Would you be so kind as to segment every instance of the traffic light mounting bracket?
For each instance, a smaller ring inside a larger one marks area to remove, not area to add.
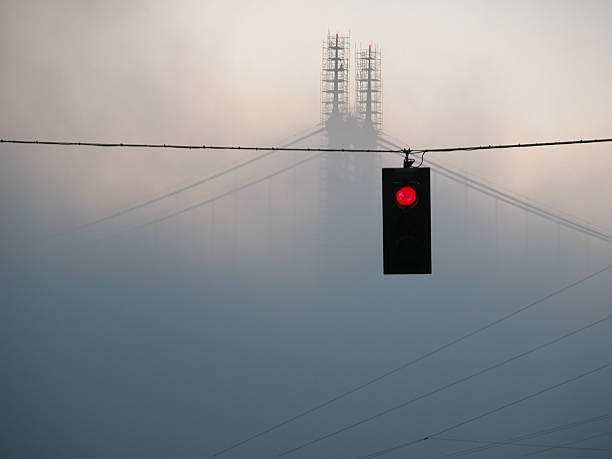
[[[410,148],[406,149],[403,149],[403,153],[405,154],[404,163],[404,168],[411,168],[415,160],[409,157],[411,150]]]

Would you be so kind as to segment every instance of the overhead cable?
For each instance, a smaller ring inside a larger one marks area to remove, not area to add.
[[[409,148],[395,149],[345,148],[319,148],[277,147],[252,146],[177,144],[126,143],[120,142],[91,142],[69,141],[32,140],[10,139],[0,139],[0,143],[69,146],[111,147],[128,148],[152,148],[175,149],[204,150],[236,150],[257,151],[264,150],[304,152],[335,152],[358,153],[407,153],[450,152],[484,150],[505,149],[584,144],[612,142],[612,138],[600,138],[596,139],[587,139],[560,141],[525,143],[491,145],[437,148]]]
[[[431,148],[411,149],[413,153],[444,152],[473,151],[480,150],[507,149],[536,147],[581,144],[599,143],[612,142],[612,138],[600,138],[598,139],[586,139],[562,141],[541,142],[509,144],[491,145],[475,146],[459,147],[437,148]]]
[[[246,183],[231,190],[191,205],[185,208],[177,210],[166,215],[140,224],[99,239],[95,242],[100,242],[105,240],[114,238],[135,230],[140,229],[160,223],[188,212],[212,203],[227,196],[265,181],[313,160],[322,156],[324,153],[317,153],[307,158],[280,169],[272,173]]]
[[[267,157],[276,152],[276,150],[271,150],[267,152],[231,167],[189,184],[156,197],[120,210],[108,215],[76,226],[56,234],[57,235],[71,233],[118,217],[179,194],[240,169]],[[319,128],[284,145],[289,146],[304,140],[321,132],[324,128]]]
[[[589,436],[563,443],[561,446],[567,446],[580,443],[612,434],[609,430],[608,432],[604,432]],[[511,459],[520,459],[531,456],[537,455],[541,457],[542,453],[547,452],[555,448],[549,447],[541,450],[533,451],[517,456],[516,456]]]
[[[510,441],[490,441],[482,440],[462,439],[438,437],[429,437],[432,439],[450,442],[471,443],[499,446],[508,446],[531,447],[553,449],[562,449],[582,451],[612,452],[612,449],[608,448],[572,447],[574,446],[558,445],[550,445],[514,442]],[[606,432],[605,435],[612,433],[612,432]]]
[[[603,318],[565,334],[552,340],[525,351],[492,365],[423,394],[374,414],[329,433],[273,456],[273,459],[281,457],[305,448],[321,441],[327,439],[384,416],[407,406],[411,404],[437,394],[462,383],[506,365],[521,358],[543,349],[604,322],[612,319],[612,314]]]
[[[609,243],[612,243],[612,236],[588,227],[579,223],[562,216],[546,210],[502,192],[491,187],[478,182],[464,175],[457,173],[430,160],[426,160],[434,167],[434,171],[443,176],[452,180],[457,181],[477,191],[511,205],[553,222]]]
[[[435,433],[410,441],[383,449],[358,458],[361,459],[369,459],[382,456],[392,452],[400,450],[428,440],[432,437],[435,437],[488,416],[536,397],[545,393],[586,377],[606,369],[612,366],[612,361],[605,364],[578,375],[535,392],[472,417],[447,427]]]
[[[357,153],[402,153],[403,149],[398,150],[382,149],[360,148],[338,148],[304,147],[248,146],[211,145],[163,144],[133,143],[101,142],[61,141],[18,140],[7,139],[0,139],[0,143],[41,145],[64,146],[81,146],[94,147],[117,148],[148,148],[171,149],[206,150],[230,150],[253,151],[264,151],[268,150],[277,151],[304,152],[334,152]]]
[[[454,180],[492,197],[555,222],[608,242],[612,242],[612,236],[588,227],[579,223],[514,197],[497,189],[477,181],[471,178],[444,167],[428,159],[427,162],[433,165],[441,175]],[[59,235],[74,232],[123,215],[160,201],[169,197],[176,195],[255,162],[268,156],[277,151],[282,151],[284,147],[280,147],[220,172],[182,187],[146,201],[115,212],[111,214],[57,233]],[[286,145],[291,145],[322,132],[325,128],[320,128],[297,139]],[[322,149],[310,148],[305,151],[322,152],[330,151],[330,149]],[[389,145],[397,146],[382,137],[380,140]],[[398,153],[402,150],[372,150]],[[168,218],[184,213],[183,211],[169,215]],[[223,193],[222,198],[229,195],[233,192]],[[298,162],[290,168],[296,167],[303,162]],[[191,207],[185,211],[199,206]],[[456,176],[459,180],[449,174]]]
[[[526,434],[505,439],[504,441],[512,442],[516,442],[534,439],[535,438],[548,435],[565,430],[573,429],[591,423],[607,420],[612,418],[612,413],[608,413],[601,415],[592,417],[578,421],[567,423],[553,427],[540,430]],[[484,446],[474,447],[435,457],[434,459],[450,459],[462,456],[469,455],[491,449],[499,448],[502,445],[486,445]],[[436,440],[438,437],[429,437]],[[528,453],[529,456],[536,452]],[[571,442],[567,444],[574,444]]]
[[[477,328],[418,357],[413,359],[333,397],[321,403],[299,413],[231,445],[213,454],[208,458],[213,458],[230,451],[255,439],[261,437],[295,421],[305,416],[320,410],[348,396],[374,384],[394,374],[428,358],[467,339],[515,316],[544,302],[549,299],[583,283],[588,280],[612,269],[612,264],[550,293],[526,305],[487,324]]]
[[[535,205],[527,201],[518,198],[486,184],[441,165],[430,159],[424,160],[433,167],[434,172],[452,180],[467,186],[481,193],[541,217],[591,236],[612,244],[612,235],[597,230],[559,214]],[[397,146],[383,137],[379,139],[386,144],[393,146]]]

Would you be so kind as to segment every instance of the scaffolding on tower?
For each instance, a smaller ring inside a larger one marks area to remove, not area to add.
[[[321,78],[321,122],[323,126],[326,147],[338,150],[352,148],[378,148],[379,132],[382,126],[382,87],[379,48],[373,48],[362,60],[359,51],[351,49],[350,35],[333,34],[329,33],[323,43]],[[371,190],[376,189],[379,179],[380,159],[378,154],[355,154],[338,152],[325,154],[321,162],[320,185],[321,207],[321,222],[326,227],[323,231],[327,245],[321,260],[326,269],[342,269],[338,262],[351,264],[358,270],[360,248],[347,245],[345,234],[348,221],[354,227],[372,234],[376,234],[377,228],[373,222],[366,218],[367,212],[360,211],[369,206],[373,208],[379,204],[377,196]],[[358,91],[355,104],[350,104],[352,86],[349,82],[353,75],[349,73],[350,59],[357,57],[357,80],[355,87]],[[357,201],[361,206],[346,205]]]
[[[355,58],[356,75],[355,80],[355,108],[356,114],[362,122],[364,128],[370,128],[378,132],[382,129],[383,118],[382,105],[382,83],[381,60],[381,52],[378,46],[370,44],[367,48],[357,48]]]
[[[327,38],[323,43],[321,82],[321,123],[325,125],[329,122],[338,119],[345,119],[349,112],[349,76],[350,54],[350,35],[346,35],[332,34],[328,32]]]

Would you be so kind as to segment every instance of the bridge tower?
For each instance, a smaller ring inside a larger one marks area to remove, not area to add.
[[[376,46],[369,44],[367,49],[356,49],[355,58],[356,75],[355,80],[355,114],[360,119],[361,135],[361,145],[373,148],[377,145],[378,135],[382,127],[382,85],[381,62],[381,54],[380,49]]]
[[[321,79],[321,121],[326,139],[326,147],[339,149],[362,148],[377,148],[382,124],[382,94],[381,59],[379,47],[370,45],[367,49],[355,49],[354,55],[356,72],[354,78],[355,101],[352,107],[350,101],[350,88],[351,40],[349,35],[329,33],[323,43]],[[346,230],[349,226],[368,235],[376,234],[378,221],[372,217],[375,211],[363,211],[370,208],[377,210],[380,206],[380,174],[379,159],[375,153],[328,153],[322,167],[322,215],[326,240],[333,246],[326,249],[328,267],[334,270],[334,258],[340,259],[344,265],[352,265],[350,257],[363,260],[363,255],[358,252],[364,248],[359,237],[352,239],[361,247],[347,247]],[[368,244],[377,250],[378,244]]]

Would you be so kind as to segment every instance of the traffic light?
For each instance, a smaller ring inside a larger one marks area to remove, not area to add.
[[[430,169],[422,167],[416,168],[404,167],[406,168],[382,168],[383,229],[383,256],[384,274],[432,274],[431,257],[431,214],[430,191]]]

